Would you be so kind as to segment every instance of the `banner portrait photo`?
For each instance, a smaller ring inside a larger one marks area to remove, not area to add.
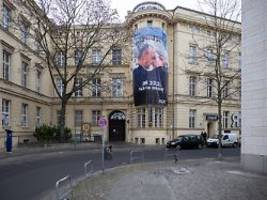
[[[167,101],[168,91],[167,93],[168,85],[168,64],[167,41],[167,37],[166,33],[163,29],[155,27],[146,27],[138,29],[134,34],[133,39],[133,80],[134,102],[135,106],[146,105],[166,105]]]

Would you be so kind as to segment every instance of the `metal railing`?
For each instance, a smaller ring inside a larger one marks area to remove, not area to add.
[[[134,150],[130,151],[130,163],[133,163],[135,161],[139,161],[137,160],[144,162],[144,151],[138,150]]]
[[[56,196],[57,200],[68,200],[73,198],[72,190],[73,190],[72,180],[71,176],[68,175],[61,179],[56,182]]]
[[[93,173],[93,162],[94,161],[90,160],[84,164],[84,172],[86,177],[87,177],[91,174]],[[90,171],[89,169],[90,167]]]

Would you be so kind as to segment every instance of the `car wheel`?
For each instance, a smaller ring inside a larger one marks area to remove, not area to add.
[[[203,145],[202,144],[198,144],[198,149],[203,149]]]
[[[237,143],[234,143],[233,146],[233,148],[236,148],[237,147]]]

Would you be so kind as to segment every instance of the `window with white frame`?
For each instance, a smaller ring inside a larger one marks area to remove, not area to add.
[[[163,126],[162,121],[163,123],[162,117],[163,119],[163,108],[157,107],[155,108],[154,121],[154,127],[159,128]]]
[[[121,78],[113,78],[112,81],[112,96],[115,97],[122,97],[123,95],[123,79]]]
[[[122,61],[122,50],[118,48],[114,49],[112,51],[112,64],[115,65],[120,65]]]
[[[22,64],[21,68],[22,66],[21,73],[21,84],[23,87],[27,87],[28,79],[28,63],[27,63],[23,61]]]
[[[154,111],[153,113],[153,107],[151,107],[149,106],[147,110],[148,112],[148,127],[153,127],[153,115]]]
[[[211,98],[213,94],[212,95],[213,91],[213,79],[211,78],[207,78],[207,97]]]
[[[63,82],[61,78],[56,78],[56,84],[57,90],[60,96],[64,95],[63,94],[64,87]]]
[[[55,64],[59,67],[64,67],[65,63],[65,57],[63,53],[64,52],[57,52],[55,55]]]
[[[189,79],[189,95],[191,96],[195,96],[196,94],[196,77],[194,76],[190,76]]]
[[[78,65],[79,61],[80,62],[82,58],[82,51],[78,49],[75,51],[75,55],[74,62],[75,60],[75,65]]]
[[[37,69],[36,72],[36,84],[35,82],[36,86],[36,90],[39,94],[41,91],[41,87],[42,77],[42,73],[41,69]]]
[[[229,68],[229,52],[227,51],[225,51],[223,55],[223,65],[225,69]]]
[[[92,81],[93,86],[92,91],[92,96],[95,97],[100,97],[101,95],[101,79],[99,78],[94,78]]]
[[[225,80],[224,82],[223,80],[223,86],[221,87],[223,87],[222,91],[222,95],[224,99],[228,98],[229,96],[229,81]]]
[[[7,52],[9,51],[3,50],[3,79],[6,80],[10,80],[11,62],[11,53]]]
[[[196,110],[190,109],[189,112],[189,128],[195,128],[196,122]]]
[[[75,110],[74,117],[74,123],[76,127],[79,126],[81,126],[83,121],[83,111],[81,110]]]
[[[3,5],[3,10],[2,8],[3,13],[2,24],[4,29],[7,30],[9,29],[11,21],[11,9],[9,9],[4,3]]]
[[[189,64],[196,64],[197,62],[197,47],[194,45],[190,45],[189,50]]]
[[[2,99],[2,126],[4,127],[8,127],[10,124],[10,110],[11,102],[10,100]]]
[[[229,127],[229,111],[223,111],[223,125],[224,129],[225,129]]]
[[[21,110],[21,126],[23,127],[27,127],[28,125],[28,104],[26,104],[22,103]]]
[[[75,91],[75,95],[76,97],[80,97],[83,96],[83,86],[82,88],[83,79],[82,78],[78,78],[76,79],[75,88],[76,88]]]
[[[141,128],[145,128],[146,126],[146,109],[144,108],[137,108],[137,127]]]
[[[92,63],[96,65],[100,63],[102,59],[101,49],[93,49],[92,52]]]
[[[42,121],[41,120],[41,107],[36,107],[36,125],[37,127],[41,126]]]
[[[20,26],[21,37],[21,41],[24,43],[28,43],[27,42],[29,35],[29,24],[25,22],[22,22]]]
[[[212,49],[206,49],[205,52],[205,56],[209,64],[210,64],[215,60],[215,56]]]
[[[94,126],[98,125],[98,121],[101,116],[101,111],[99,110],[92,110],[92,123]]]

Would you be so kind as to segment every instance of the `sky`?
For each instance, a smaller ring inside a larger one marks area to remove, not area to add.
[[[110,0],[111,2],[111,7],[117,10],[120,16],[120,20],[124,20],[128,10],[132,10],[135,6],[139,4],[139,3],[146,2],[146,0]],[[197,10],[198,8],[198,0],[152,0],[159,3],[163,5],[167,9],[174,9],[177,5]]]

